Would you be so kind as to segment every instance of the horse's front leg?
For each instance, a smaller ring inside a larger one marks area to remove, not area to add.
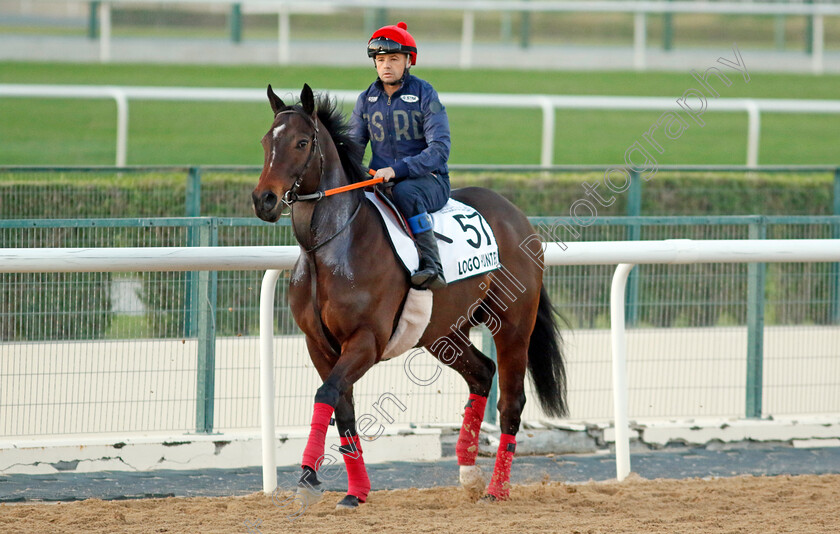
[[[376,338],[372,332],[365,330],[358,330],[343,343],[341,354],[334,366],[330,369],[319,366],[313,356],[313,361],[322,377],[326,374],[323,383],[316,392],[310,432],[301,464],[303,470],[298,485],[298,494],[306,506],[318,501],[324,493],[316,474],[324,459],[326,432],[333,414],[341,398],[351,389],[353,384],[375,363],[377,348]]]
[[[346,496],[337,504],[336,509],[350,509],[357,508],[360,503],[364,503],[370,490],[370,483],[364,462],[360,439],[357,433],[353,398],[352,386],[340,399],[335,411],[336,424],[340,435],[341,445],[339,449],[343,457],[348,477],[348,488]]]

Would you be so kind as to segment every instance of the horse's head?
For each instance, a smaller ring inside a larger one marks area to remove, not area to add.
[[[298,192],[314,190],[323,167],[323,153],[318,141],[318,120],[315,110],[315,99],[310,87],[305,84],[301,93],[299,106],[288,106],[277,96],[269,85],[267,91],[269,101],[274,112],[274,120],[269,130],[262,139],[262,145],[264,149],[264,166],[257,186],[252,193],[253,202],[256,215],[263,220],[273,222],[278,220],[284,208]]]

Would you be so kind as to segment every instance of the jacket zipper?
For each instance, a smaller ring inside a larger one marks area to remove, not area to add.
[[[398,157],[396,143],[393,132],[391,132],[389,127],[389,140],[391,147],[392,156],[394,164],[398,161]],[[392,95],[388,95],[388,99],[387,103],[388,109],[388,117],[389,125],[393,123],[393,119],[392,112],[390,108]]]

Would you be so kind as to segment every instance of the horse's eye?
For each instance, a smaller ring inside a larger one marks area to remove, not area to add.
[[[306,147],[308,144],[308,140],[302,140],[298,142],[297,147],[298,149],[302,149]]]

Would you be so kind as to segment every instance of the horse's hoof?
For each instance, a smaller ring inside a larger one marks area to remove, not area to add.
[[[346,510],[357,509],[359,506],[359,501],[357,497],[352,495],[347,494],[342,500],[338,502],[336,506],[336,510]]]
[[[323,496],[324,491],[319,487],[315,487],[304,485],[299,485],[296,492],[296,501],[299,502],[306,508],[319,502]]]
[[[298,483],[296,494],[296,499],[306,508],[320,501],[324,492],[322,484],[317,478],[316,471],[307,466],[303,468],[303,471]]]
[[[460,484],[473,499],[478,499],[482,494],[486,485],[484,477],[480,467],[476,465],[470,466],[460,466],[459,473]]]

